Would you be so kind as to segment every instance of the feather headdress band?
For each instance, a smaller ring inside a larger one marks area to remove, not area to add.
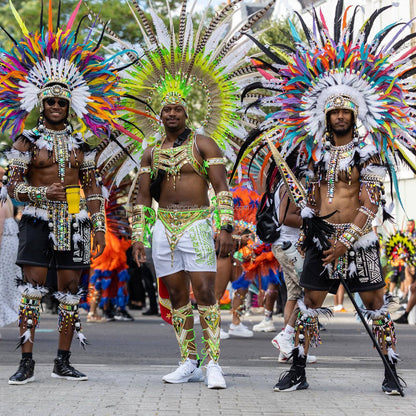
[[[323,139],[326,127],[325,107],[332,98],[346,96],[355,105],[350,109],[357,113],[357,118],[369,138],[374,142],[384,161],[391,165],[393,161],[392,154],[396,154],[415,170],[404,149],[415,153],[415,134],[416,104],[415,81],[411,78],[416,72],[414,62],[416,47],[410,47],[410,41],[416,34],[404,35],[411,24],[393,23],[382,29],[371,39],[370,32],[379,15],[389,9],[389,6],[376,10],[358,31],[354,33],[356,9],[348,21],[350,7],[343,12],[343,1],[339,0],[336,9],[333,35],[331,35],[322,12],[313,11],[313,28],[309,29],[300,16],[305,41],[291,22],[291,31],[295,46],[295,50],[282,44],[269,49],[252,39],[274,63],[262,62],[259,66],[273,74],[267,81],[247,87],[242,96],[258,88],[265,88],[273,92],[274,96],[256,101],[255,106],[278,107],[278,111],[271,113],[260,126],[261,133],[267,131],[274,125],[278,125],[281,131],[279,141],[285,142],[289,151],[301,143],[305,145],[310,157],[318,158],[323,145]]]
[[[115,109],[118,96],[117,87],[118,77],[111,68],[111,58],[106,60],[97,54],[98,46],[87,39],[84,44],[77,41],[78,29],[73,31],[73,25],[82,2],[80,0],[64,28],[58,27],[55,34],[52,24],[52,0],[49,0],[49,16],[48,27],[44,29],[42,21],[43,9],[42,3],[41,24],[40,32],[30,33],[10,0],[10,6],[23,34],[23,38],[18,42],[12,38],[14,45],[11,51],[0,49],[2,54],[0,69],[0,127],[2,132],[10,128],[12,137],[16,137],[23,129],[28,114],[48,96],[57,96],[70,100],[70,106],[81,124],[83,130],[87,127],[96,135],[108,135],[116,114]],[[56,85],[62,85],[59,92]]]

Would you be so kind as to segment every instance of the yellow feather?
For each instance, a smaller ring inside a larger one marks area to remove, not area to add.
[[[11,0],[9,0],[10,6],[14,16],[16,20],[21,28],[23,34],[26,36],[30,33],[29,32],[20,16],[14,6]]]

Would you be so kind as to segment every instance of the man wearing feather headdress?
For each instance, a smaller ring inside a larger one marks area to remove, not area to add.
[[[65,29],[58,27],[55,34],[52,25],[52,4],[50,0],[48,28],[43,28],[42,15],[40,32],[30,33],[12,5],[12,10],[18,20],[24,36],[10,52],[2,51],[0,95],[1,130],[12,128],[13,147],[7,154],[9,161],[5,180],[9,196],[26,204],[19,226],[19,244],[17,263],[23,268],[24,281],[19,282],[22,294],[19,320],[22,357],[18,370],[9,378],[9,384],[22,385],[35,380],[33,352],[35,330],[39,323],[40,301],[47,290],[45,286],[48,269],[53,262],[57,271],[58,291],[54,294],[59,302],[59,339],[57,356],[54,361],[52,377],[70,380],[88,380],[87,376],[70,365],[70,346],[75,332],[83,348],[87,342],[82,330],[78,309],[82,292],[78,287],[82,270],[89,267],[91,251],[90,244],[92,223],[94,255],[99,256],[104,250],[106,229],[102,183],[95,166],[95,153],[84,141],[81,133],[75,133],[69,121],[70,111],[74,112],[84,131],[88,128],[98,135],[108,135],[115,111],[117,77],[110,70],[110,64],[96,54],[97,46],[91,43],[78,43],[76,39],[78,31],[71,30],[80,5],[80,0]],[[26,118],[36,105],[40,105],[40,117],[34,130],[24,130]],[[86,198],[80,198],[80,186]]]
[[[146,218],[156,215],[151,208],[152,197],[158,201],[157,219],[153,231],[153,257],[157,278],[161,279],[167,289],[172,307],[172,321],[181,352],[181,363],[175,371],[163,377],[166,383],[180,383],[203,380],[195,340],[192,305],[189,300],[191,283],[197,303],[202,327],[204,332],[205,350],[209,357],[207,368],[207,388],[225,388],[226,384],[219,365],[220,323],[219,305],[216,301],[214,287],[216,272],[216,251],[220,257],[229,256],[232,249],[233,213],[233,204],[232,195],[228,189],[224,160],[220,149],[213,140],[205,136],[197,134],[186,126],[187,114],[186,102],[179,93],[167,95],[162,102],[161,118],[165,129],[165,135],[159,144],[144,151],[139,174],[138,196],[133,210],[132,225],[133,256],[138,264],[145,261],[144,233]],[[210,182],[216,192],[221,226],[221,230],[215,248],[212,230],[210,202],[208,196],[208,186]]]

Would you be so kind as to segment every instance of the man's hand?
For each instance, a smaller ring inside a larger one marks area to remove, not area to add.
[[[338,258],[343,255],[347,252],[347,247],[340,243],[336,244],[332,241],[330,240],[331,245],[329,249],[323,251],[324,258],[322,258],[323,264],[325,266],[332,263],[333,262],[335,262],[335,266],[336,268],[338,262]]]
[[[65,201],[66,199],[66,194],[64,186],[60,183],[54,183],[47,187],[46,194],[47,199],[53,201]]]
[[[216,246],[215,244],[216,253],[217,253],[219,257],[226,257],[230,255],[233,249],[234,244],[233,241],[232,234],[224,230],[221,230],[219,235],[216,240]]]
[[[100,231],[96,232],[93,238],[93,245],[92,249],[93,259],[97,258],[98,257],[102,254],[104,250],[106,245],[105,238],[105,234],[103,231]]]
[[[146,256],[144,244],[141,242],[135,242],[132,247],[132,255],[134,260],[138,266],[139,267],[141,267],[141,264],[146,262]]]

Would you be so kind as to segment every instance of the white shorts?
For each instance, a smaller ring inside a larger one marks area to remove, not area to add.
[[[203,219],[196,221],[189,226],[179,240],[173,252],[173,261],[171,255],[171,249],[166,234],[167,230],[161,221],[157,219],[153,230],[152,247],[152,255],[156,273],[156,277],[160,278],[180,271],[195,272],[216,272],[216,256],[213,235],[212,224],[210,219]]]

